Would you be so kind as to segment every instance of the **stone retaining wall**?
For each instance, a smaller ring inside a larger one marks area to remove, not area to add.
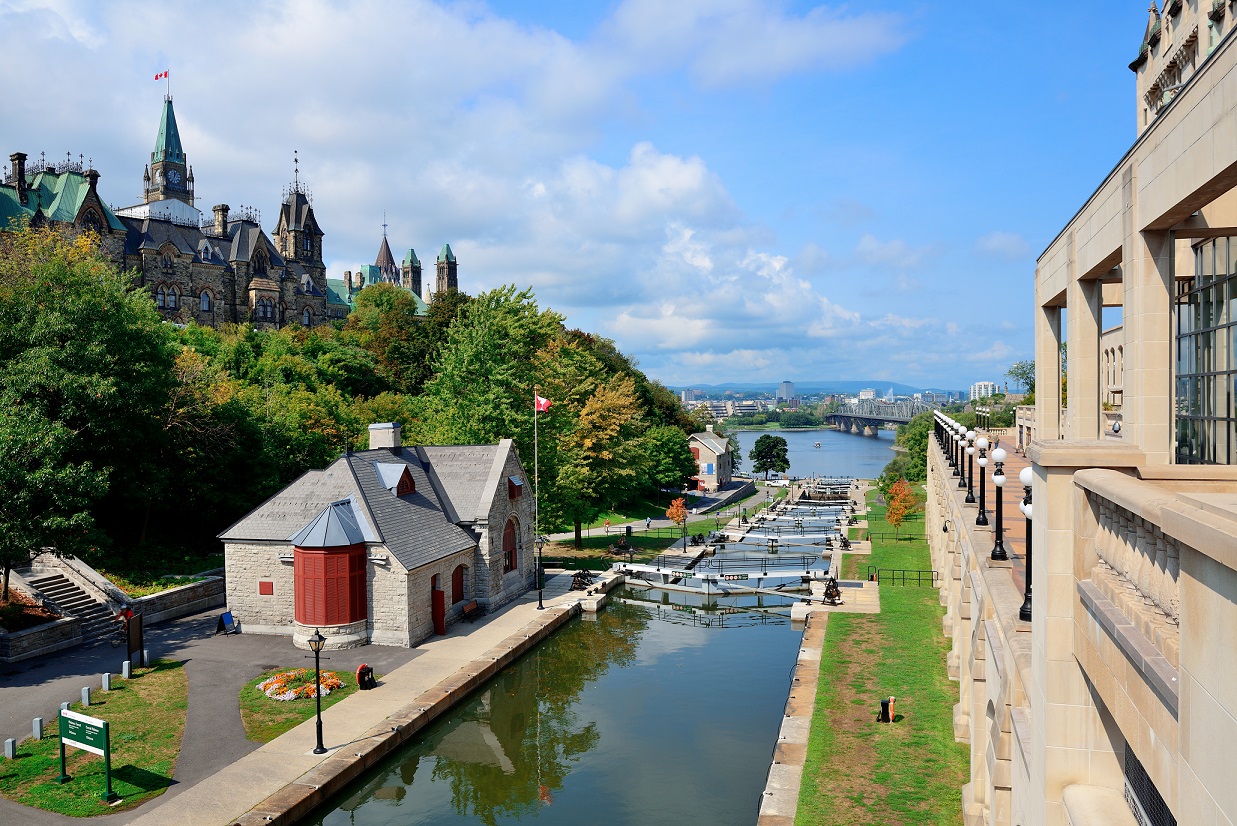
[[[209,577],[205,579],[133,600],[134,612],[142,615],[144,626],[163,621],[177,618],[213,608],[222,606],[226,603],[225,582],[222,577]]]
[[[10,663],[75,646],[81,642],[80,620],[73,618],[64,618],[25,630],[16,632],[0,631],[0,663]]]

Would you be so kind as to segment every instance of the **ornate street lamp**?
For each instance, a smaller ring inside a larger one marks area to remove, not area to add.
[[[960,474],[958,467],[958,436],[956,423],[950,421],[948,436],[950,440],[950,449],[951,457],[950,462],[953,469],[953,476],[957,478]]]
[[[967,493],[964,501],[968,504],[972,504],[976,502],[973,489],[974,477],[975,440],[976,436],[975,431],[968,430],[965,435],[966,441],[966,452],[968,465],[967,486]]]
[[[989,558],[996,561],[1003,561],[1008,559],[1008,555],[1003,543],[1003,487],[1006,481],[1003,464],[1007,456],[1005,449],[997,447],[992,454],[992,459],[995,464],[993,475],[993,482],[996,488],[995,495],[996,501],[995,544]]]
[[[977,463],[980,467],[979,494],[979,511],[975,525],[980,526],[987,526],[989,522],[986,509],[986,479],[985,468],[988,463],[987,450],[989,443],[986,437],[980,435],[976,441],[978,453]]]
[[[315,664],[316,729],[317,739],[316,746],[313,750],[313,754],[323,754],[327,751],[323,743],[323,732],[321,710],[321,688],[320,665],[320,654],[326,640],[321,634],[316,628],[314,634],[308,638],[307,642],[314,655]]]
[[[535,546],[537,553],[537,576],[538,598],[537,610],[544,610],[543,599],[544,577],[543,550],[547,537],[540,535],[535,538]]]
[[[960,474],[958,489],[966,489],[967,485],[965,444],[966,440],[965,436],[966,430],[964,425],[957,424],[958,461]]]
[[[1026,560],[1024,602],[1019,611],[1019,619],[1030,622],[1032,618],[1032,488],[1033,474],[1032,469],[1028,466],[1021,471],[1019,478],[1024,487],[1025,497],[1020,507],[1026,518]]]

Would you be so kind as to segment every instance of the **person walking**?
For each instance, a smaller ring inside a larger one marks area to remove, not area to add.
[[[646,531],[650,530],[651,526],[651,516],[646,516]]]

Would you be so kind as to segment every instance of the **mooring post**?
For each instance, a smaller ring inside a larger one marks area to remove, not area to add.
[[[131,678],[131,669],[132,665],[130,660],[126,658],[122,663],[121,676],[127,680]]]
[[[32,735],[34,740],[39,742],[43,737],[43,717],[34,717],[32,721]]]
[[[83,687],[81,690],[81,702],[84,707],[88,707],[90,704],[90,697],[91,691],[90,687]]]
[[[5,758],[11,760],[16,758],[16,740],[12,738],[9,738],[4,741],[4,752]]]
[[[101,675],[101,691],[111,691],[111,673],[106,672]]]

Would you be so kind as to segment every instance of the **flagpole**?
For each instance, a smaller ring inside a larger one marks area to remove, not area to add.
[[[535,546],[537,550],[537,562],[538,610],[544,609],[543,596],[544,576],[542,550],[544,544],[539,529],[539,449],[538,426],[539,388],[536,384],[534,390],[534,508]]]

